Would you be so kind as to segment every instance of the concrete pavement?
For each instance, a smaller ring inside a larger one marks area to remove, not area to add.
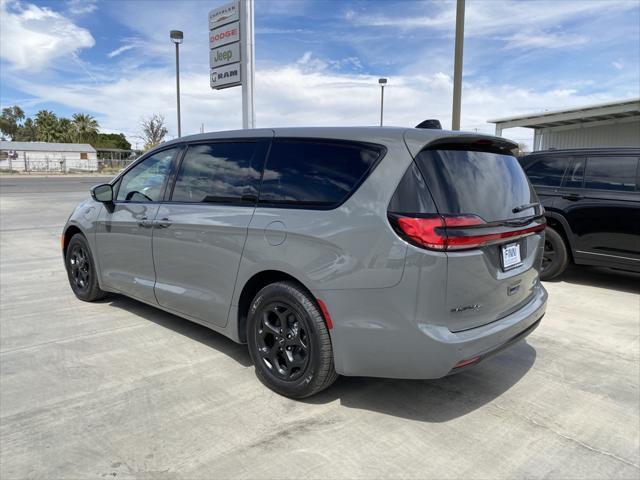
[[[77,301],[68,287],[59,248],[59,233],[74,204],[87,195],[89,186],[103,181],[99,178],[63,177],[40,179],[0,177],[0,478],[186,478],[640,478],[640,276],[586,268],[573,268],[560,281],[545,283],[550,295],[548,312],[540,327],[524,342],[459,375],[435,381],[407,381],[341,377],[332,388],[306,401],[290,401],[269,391],[257,381],[246,349],[207,329],[132,300],[115,296],[94,305]]]

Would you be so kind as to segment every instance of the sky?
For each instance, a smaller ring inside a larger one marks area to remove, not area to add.
[[[165,116],[170,138],[177,135],[175,88],[175,51],[168,34],[172,28],[185,31],[181,52],[182,133],[187,134],[241,128],[241,87],[215,91],[209,87],[208,29],[207,12],[226,0],[169,1],[83,0],[30,1],[0,0],[0,106],[20,105],[29,116],[44,108],[66,117],[80,111],[95,116],[104,132],[123,132],[134,146],[143,144],[139,138],[141,120],[156,112]],[[390,79],[385,91],[385,125],[413,126],[428,118],[439,118],[445,128],[450,128],[456,3],[444,0],[255,0],[256,84],[256,127],[376,125],[379,121],[380,91],[378,77]],[[640,0],[467,0],[466,7],[461,126],[463,130],[494,133],[490,119],[640,97]],[[532,147],[532,130],[511,128],[502,135]]]

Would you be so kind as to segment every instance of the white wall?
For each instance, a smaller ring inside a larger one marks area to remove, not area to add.
[[[27,164],[27,170],[34,173],[41,172],[52,172],[97,171],[97,154],[94,152],[86,152],[87,159],[81,159],[81,152],[53,152],[31,151],[17,151],[18,156],[9,160],[4,160],[0,161],[0,169],[10,169],[18,171],[25,171],[25,160]]]
[[[534,146],[534,150],[544,150],[552,148],[561,149],[601,147],[640,147],[640,119],[620,122],[606,121],[575,125],[548,128],[540,130],[541,137],[539,146]]]

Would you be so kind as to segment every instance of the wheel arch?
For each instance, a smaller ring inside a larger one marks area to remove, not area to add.
[[[567,248],[569,255],[570,260],[573,264],[574,260],[574,249],[572,239],[570,234],[571,230],[566,219],[562,215],[552,212],[547,212],[545,215],[547,222],[547,226],[556,230],[563,239],[568,248]]]
[[[63,232],[61,241],[63,254],[63,257],[66,258],[66,254],[69,243],[71,239],[75,234],[79,233],[86,237],[87,237],[83,230],[75,224],[69,224]]]
[[[302,282],[290,274],[284,272],[279,270],[264,270],[253,275],[244,285],[239,297],[237,315],[236,321],[238,338],[242,343],[246,343],[246,326],[248,314],[251,303],[255,296],[261,289],[270,284],[285,281],[289,281],[294,283],[304,290],[313,300],[317,302],[316,298],[308,287]]]

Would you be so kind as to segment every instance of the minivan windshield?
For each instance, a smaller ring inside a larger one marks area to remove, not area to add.
[[[423,150],[415,159],[430,190],[440,214],[451,215],[472,214],[480,217],[487,222],[494,222],[540,215],[540,207],[535,206],[527,207],[538,202],[537,197],[525,174],[516,158],[510,155],[480,151],[452,150]]]

